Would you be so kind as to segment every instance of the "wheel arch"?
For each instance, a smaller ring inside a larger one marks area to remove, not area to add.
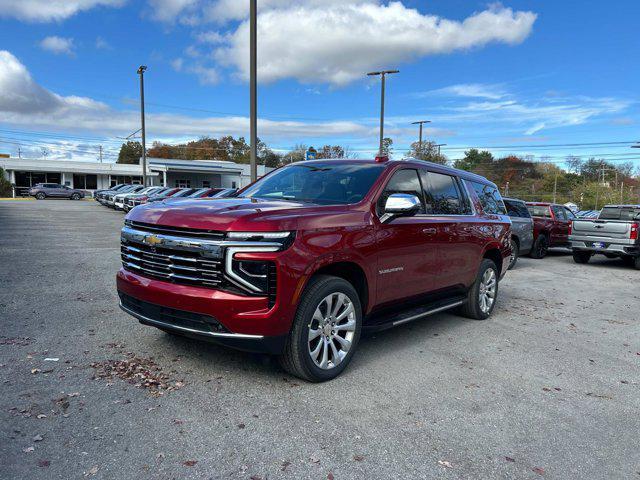
[[[371,298],[370,289],[371,285],[367,277],[365,270],[359,263],[349,260],[335,260],[337,261],[326,260],[326,261],[318,263],[311,270],[307,272],[305,280],[300,291],[304,290],[313,276],[318,275],[329,275],[344,279],[350,283],[355,289],[358,294],[362,308],[363,313],[367,313],[369,303]]]
[[[498,276],[502,275],[503,267],[504,260],[500,249],[495,246],[490,246],[485,251],[482,258],[491,260],[495,263],[498,269]]]

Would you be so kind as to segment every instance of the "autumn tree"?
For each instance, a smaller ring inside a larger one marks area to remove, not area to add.
[[[411,144],[411,148],[408,153],[408,157],[445,165],[448,163],[448,159],[445,155],[441,154],[439,148],[435,142],[424,141],[422,142],[415,142]]]

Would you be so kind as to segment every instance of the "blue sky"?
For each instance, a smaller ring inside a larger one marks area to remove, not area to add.
[[[601,154],[616,161],[635,158],[626,142],[638,140],[640,68],[634,59],[640,48],[636,22],[640,9],[638,1],[513,1],[500,4],[464,0],[387,2],[376,0],[259,0],[260,135],[270,146],[283,151],[299,143],[318,146],[328,143],[345,145],[365,157],[376,149],[380,83],[363,75],[370,69],[398,68],[401,72],[388,80],[386,130],[396,145],[396,156],[401,156],[418,134],[411,121],[432,119],[425,137],[447,145],[443,151],[451,158],[459,158],[468,146],[509,146],[493,152],[551,157],[559,163],[565,155]],[[50,157],[94,159],[97,145],[104,144],[107,160],[113,160],[121,138],[139,128],[137,65],[148,64],[146,83],[149,141],[160,140],[172,143],[205,135],[248,135],[248,112],[246,2],[238,0],[0,0],[0,152],[16,153],[18,145],[27,156],[38,156],[45,145]],[[583,143],[598,144],[567,147],[552,146]]]

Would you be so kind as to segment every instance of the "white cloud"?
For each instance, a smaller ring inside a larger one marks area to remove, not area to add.
[[[172,23],[180,19],[181,15],[193,9],[199,2],[199,0],[148,0],[148,8],[151,18],[155,20],[168,23]]]
[[[67,38],[55,36],[50,36],[43,39],[40,43],[40,47],[45,50],[53,53],[59,55],[59,54],[74,55],[74,48],[75,50],[74,42],[72,38]]]
[[[112,7],[121,7],[127,0],[0,0],[0,16],[5,17],[10,17],[32,22],[41,22],[62,21],[82,11],[86,11],[99,6]]]
[[[103,50],[112,50],[112,46],[103,38],[99,36],[96,38],[95,45],[96,49]]]
[[[433,95],[482,98],[496,100],[503,98],[507,95],[502,85],[472,84],[458,84],[422,93],[415,94],[416,97],[424,97]]]
[[[116,110],[103,103],[84,97],[60,96],[44,88],[35,82],[24,65],[9,52],[0,50],[0,116],[2,123],[17,126],[23,125],[28,127],[69,131],[75,133],[90,131],[106,135],[120,135],[139,129],[140,118],[137,110]],[[249,118],[242,116],[210,117],[196,117],[164,113],[150,113],[146,116],[148,136],[159,137],[240,135],[247,136],[249,128]],[[261,138],[291,138],[297,140],[301,138],[334,137],[344,135],[356,137],[374,137],[375,126],[349,121],[321,122],[308,123],[297,121],[279,121],[260,119],[259,126]],[[211,73],[199,72],[205,77]]]
[[[386,5],[375,2],[333,2],[306,1],[286,8],[267,9],[261,13],[258,26],[259,46],[259,76],[262,83],[288,78],[310,83],[327,83],[343,85],[360,78],[369,70],[398,66],[402,63],[421,57],[480,47],[492,43],[518,44],[528,38],[537,14],[495,6],[471,16],[460,22],[423,14],[416,10],[408,8],[398,1]],[[243,79],[248,78],[248,53],[249,25],[244,20],[236,29],[225,36],[223,45],[215,49],[214,57],[220,64],[231,68]],[[274,6],[286,3],[273,0]]]

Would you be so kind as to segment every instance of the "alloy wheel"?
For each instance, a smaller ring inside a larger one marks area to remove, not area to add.
[[[339,365],[346,356],[351,348],[356,329],[356,312],[352,302],[346,294],[338,292],[327,295],[317,306],[309,326],[308,341],[308,352],[315,365],[322,369],[329,370]]]
[[[482,312],[486,314],[490,312],[495,301],[497,286],[496,272],[492,268],[488,268],[483,274],[479,288],[479,305]]]

